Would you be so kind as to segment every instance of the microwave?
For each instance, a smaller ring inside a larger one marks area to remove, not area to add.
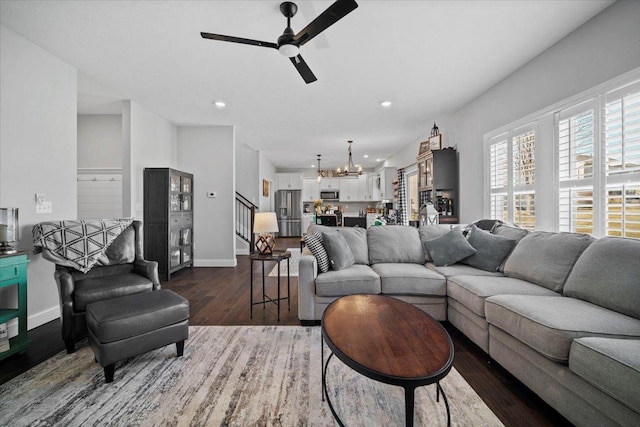
[[[339,200],[339,191],[337,190],[321,190],[320,193],[320,198],[323,200]]]

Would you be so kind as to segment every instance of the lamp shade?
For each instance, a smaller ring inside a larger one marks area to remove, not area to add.
[[[255,214],[254,222],[254,226],[253,233],[270,233],[279,231],[277,219],[275,212],[261,212]]]

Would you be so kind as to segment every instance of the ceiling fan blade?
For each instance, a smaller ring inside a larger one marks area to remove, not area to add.
[[[311,83],[317,80],[317,79],[304,60],[300,54],[295,57],[291,57],[290,59],[293,64],[307,84]]]
[[[271,48],[278,49],[278,45],[274,43],[255,40],[230,36],[216,34],[201,32],[202,38],[207,39],[237,43]]]
[[[294,42],[299,46],[303,45],[358,7],[358,4],[353,0],[337,0],[308,25],[294,36]]]

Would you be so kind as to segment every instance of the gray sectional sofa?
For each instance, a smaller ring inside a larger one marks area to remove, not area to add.
[[[496,268],[495,259],[488,263],[479,258],[495,254],[495,246],[478,247],[474,256],[449,265],[435,265],[430,255],[436,258],[435,241],[442,235],[456,234],[446,226],[428,226],[420,229],[398,226],[373,227],[368,229],[344,228],[339,230],[354,255],[354,265],[335,271],[319,273],[317,259],[306,248],[301,256],[299,268],[299,318],[303,324],[318,321],[327,305],[341,296],[358,293],[386,294],[414,304],[441,321],[447,320],[495,360],[574,424],[581,426],[609,425],[640,426],[640,240],[610,237],[595,239],[585,234],[532,232],[499,224],[489,232],[474,229],[475,241],[498,241],[500,236],[512,240],[512,249]],[[330,227],[312,226],[307,233],[336,233]]]

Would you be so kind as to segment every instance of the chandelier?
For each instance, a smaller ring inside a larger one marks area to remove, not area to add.
[[[348,146],[348,162],[343,171],[338,167],[336,173],[339,177],[349,176],[353,176],[362,175],[362,167],[358,167],[357,170],[353,162],[351,145],[354,141],[347,141],[349,145]]]

